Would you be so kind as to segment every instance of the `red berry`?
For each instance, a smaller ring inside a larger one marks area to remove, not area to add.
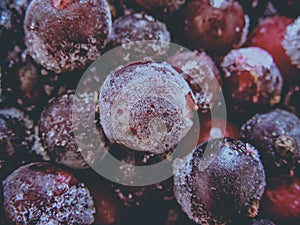
[[[191,0],[182,8],[179,18],[179,32],[183,34],[183,41],[190,47],[197,49],[203,48],[205,51],[219,55],[228,52],[230,49],[238,47],[245,41],[248,30],[249,23],[248,18],[246,19],[242,6],[236,1],[217,1],[195,0]]]
[[[279,103],[281,98],[281,92],[283,83],[281,75],[275,64],[271,55],[262,49],[255,47],[247,47],[249,48],[244,48],[233,50],[225,56],[221,65],[224,72],[224,90],[229,104],[233,109],[233,111],[237,112],[242,116],[250,115],[254,113],[271,107]]]
[[[107,44],[111,29],[111,17],[108,4],[106,0],[99,0],[95,1],[85,0],[81,1],[77,0],[33,0],[27,10],[24,22],[25,42],[31,54],[35,61],[43,66],[47,69],[59,73],[66,71],[71,71],[77,68],[82,68],[87,64],[97,59],[100,55],[101,51]]]
[[[269,218],[281,224],[299,224],[300,218],[300,180],[298,177],[290,176],[285,175],[285,176],[270,179],[267,184],[266,190],[261,202],[261,215],[267,218]]]
[[[295,82],[300,80],[299,71],[296,65],[293,65],[291,58],[287,55],[287,51],[284,45],[284,41],[286,34],[288,25],[290,25],[295,20],[284,16],[275,16],[273,17],[269,17],[267,18],[257,26],[249,36],[248,45],[251,46],[256,46],[261,48],[267,51],[271,54],[283,77],[284,81],[284,85],[287,87]],[[292,42],[288,41],[287,45],[293,46]]]
[[[6,214],[11,223],[28,225],[34,223],[48,224],[56,222],[58,224],[80,224],[85,225],[94,223],[94,214],[95,212],[93,200],[88,189],[81,183],[79,183],[72,173],[55,165],[47,163],[36,163],[23,166],[16,170],[3,181],[4,205]]]

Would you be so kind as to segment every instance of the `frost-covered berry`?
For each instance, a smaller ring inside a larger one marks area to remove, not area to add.
[[[33,0],[27,10],[24,23],[25,37],[25,42],[31,54],[35,61],[43,66],[47,69],[59,73],[66,71],[71,71],[77,68],[82,68],[87,64],[97,59],[100,55],[101,51],[107,44],[111,29],[111,16],[108,4],[106,0],[99,0],[95,1],[85,0]]]
[[[202,52],[184,52],[182,53],[176,54],[168,58],[167,61],[170,64],[179,68],[184,72],[183,76],[188,83],[192,90],[195,96],[197,104],[200,110],[207,111],[215,105],[219,99],[221,94],[221,78],[220,73],[216,66],[214,62],[206,53]]]
[[[254,217],[258,214],[259,202],[264,190],[266,184],[264,169],[259,157],[258,151],[251,145],[238,140],[228,139],[215,139],[198,146],[195,150],[183,159],[177,159],[174,163],[174,193],[176,198],[182,209],[187,215],[192,220],[199,224],[207,224],[211,225],[218,224],[224,224],[239,214],[249,217]]]
[[[249,47],[247,48],[242,48],[230,51],[224,58],[221,66],[224,72],[224,86],[223,88],[227,97],[228,102],[236,113],[237,112],[243,115],[246,114],[250,115],[263,109],[267,109],[279,103],[281,98],[281,94],[283,83],[282,77],[271,55],[263,49],[255,47]]]
[[[88,189],[83,184],[78,182],[72,173],[55,165],[47,163],[33,163],[21,167],[16,170],[3,181],[4,208],[9,221],[13,224],[22,224],[26,225],[33,224],[50,224],[61,225],[66,224],[75,225],[88,225],[93,223],[95,211],[93,200]]]
[[[123,66],[118,68],[109,74],[106,79],[100,90],[99,105],[100,109],[100,121],[105,134],[112,143],[117,143],[131,149],[150,152],[158,154],[170,149],[174,148],[190,129],[193,123],[191,119],[193,110],[197,108],[195,104],[193,95],[191,90],[180,73],[167,63],[143,62],[138,62]]]
[[[96,106],[94,102],[94,94],[83,94],[79,97],[74,94],[75,93],[70,92],[59,97],[52,99],[42,113],[39,122],[39,128],[41,141],[51,159],[57,163],[76,169],[84,169],[89,167],[89,163],[93,163],[103,156],[105,151],[103,147],[104,145],[101,134],[101,130],[93,130],[88,121],[95,118]],[[74,134],[79,128],[85,132],[80,132],[75,138]],[[75,112],[78,117],[73,120],[72,116]],[[76,100],[76,107],[72,106]],[[78,147],[79,141],[81,145]],[[95,116],[92,118],[89,116]]]
[[[245,42],[248,33],[249,19],[244,13],[242,6],[236,1],[218,0],[220,1],[206,0],[193,0],[186,3],[179,12],[178,21],[178,31],[181,35],[184,43],[194,49],[203,49],[208,52],[213,54],[222,55],[230,50],[230,49],[239,47]]]
[[[110,36],[112,47],[122,46],[125,50],[123,57],[126,61],[133,61],[147,59],[160,56],[164,56],[167,52],[169,48],[170,37],[170,33],[167,29],[166,24],[157,20],[153,17],[142,12],[143,13],[129,13],[119,18],[113,22],[112,28],[112,32]]]
[[[277,167],[286,167],[290,169],[294,167],[300,160],[300,121],[298,117],[292,113],[281,109],[277,109],[270,112],[255,115],[245,123],[241,126],[241,134],[242,138],[253,145],[259,150],[263,160],[265,164],[265,168],[272,173],[272,169],[274,165]]]

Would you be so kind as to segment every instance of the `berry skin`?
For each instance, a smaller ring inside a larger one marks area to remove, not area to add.
[[[12,224],[22,224],[27,225],[35,223],[36,224],[55,224],[59,225],[68,224],[72,225],[79,224],[86,225],[94,223],[94,214],[95,212],[93,200],[88,189],[83,184],[78,182],[74,175],[68,171],[53,164],[45,163],[33,163],[21,167],[16,170],[3,181],[4,207],[7,217]]]
[[[258,211],[260,199],[263,193],[266,184],[264,168],[259,158],[258,151],[252,146],[238,140],[228,139],[215,139],[200,145],[191,153],[184,158],[174,161],[174,194],[183,211],[187,214],[190,219],[199,224],[222,224],[228,222],[233,218],[239,214],[249,217],[255,217]]]
[[[282,77],[273,60],[272,56],[264,50],[256,47],[248,47],[246,48],[242,48],[230,51],[224,58],[221,66],[224,72],[224,84],[223,88],[229,104],[233,109],[234,112],[238,112],[241,116],[252,115],[256,112],[267,109],[279,103],[281,98],[281,93],[283,84]]]
[[[65,0],[61,1],[55,0],[33,0],[27,10],[24,23],[25,37],[25,42],[34,60],[49,70],[59,73],[66,71],[71,71],[77,68],[82,68],[89,63],[95,60],[100,56],[101,50],[106,46],[111,30],[111,17],[108,4],[106,0],[99,0],[95,1],[85,0],[81,1],[77,0]]]
[[[202,52],[182,52],[169,57],[166,61],[173,66],[177,67],[184,72],[183,76],[188,83],[194,93],[199,110],[206,111],[212,108],[216,104],[220,97],[221,92],[221,88],[220,86],[222,81],[221,78],[220,73],[216,66],[214,62],[206,53]]]
[[[179,28],[178,32],[184,34],[183,41],[191,48],[200,50],[202,48],[206,51],[211,54],[223,55],[224,54],[233,48],[237,48],[245,42],[248,31],[249,21],[248,17],[245,15],[241,5],[236,1],[220,1],[192,0],[183,6],[180,12],[179,19]]]
[[[116,47],[121,46],[126,50],[123,54],[123,59],[129,62],[140,60],[149,59],[150,56],[155,57],[164,56],[167,52],[169,48],[170,34],[165,24],[157,20],[153,17],[142,12],[140,13],[129,13],[117,19],[113,22],[112,28],[112,32],[110,36],[110,39],[112,47]]]
[[[294,19],[288,18],[284,16],[280,16],[276,15],[278,16],[269,17],[262,21],[252,32],[249,36],[247,44],[249,46],[254,46],[259,47],[267,51],[271,54],[283,77],[285,87],[288,88],[292,84],[300,80],[299,75],[299,70],[296,65],[293,65],[291,58],[287,55],[287,51],[285,48],[284,40],[286,35],[288,25],[293,23]],[[293,42],[286,40],[286,46],[291,46]]]
[[[50,159],[59,164],[62,164],[74,169],[85,169],[89,167],[89,165],[101,158],[106,153],[103,149],[102,130],[95,131],[91,130],[87,121],[89,116],[94,115],[95,117],[96,109],[95,103],[93,102],[94,96],[93,94],[84,94],[78,98],[74,93],[70,92],[57,98],[52,99],[42,113],[39,122],[40,135],[42,143],[48,153]],[[86,132],[75,137],[74,134],[78,128],[79,124],[84,127]],[[72,120],[72,114],[75,113],[81,117]],[[78,146],[78,142],[80,142],[81,146],[85,146],[83,150]],[[71,108],[76,100],[76,108]]]
[[[293,225],[299,224],[300,216],[300,205],[299,201],[300,197],[300,181],[299,177],[289,176],[290,175],[285,175],[280,177],[272,178],[268,181],[267,187],[261,202],[261,214],[263,217],[272,219],[275,222],[279,224],[289,224]]]
[[[104,132],[110,142],[125,146],[130,149],[149,152],[159,154],[174,148],[185,135],[191,127],[193,123],[191,119],[193,110],[197,109],[192,92],[182,75],[170,65],[166,63],[142,62],[138,62],[119,67],[108,75],[100,90],[99,105],[100,109],[100,121]]]
[[[296,166],[300,159],[300,121],[297,116],[287,111],[279,109],[277,109],[270,112],[255,115],[244,124],[241,126],[241,135],[244,140],[252,144],[259,150],[266,169],[270,176],[275,171],[274,166],[288,169],[289,170]]]

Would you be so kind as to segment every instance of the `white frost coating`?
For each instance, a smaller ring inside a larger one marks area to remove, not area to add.
[[[285,50],[286,54],[290,57],[291,63],[297,67],[299,70],[300,68],[300,17],[298,17],[294,22],[288,26],[287,27],[285,35],[283,41],[282,40],[282,45]]]
[[[29,168],[35,164],[33,163],[21,167],[15,171],[3,181],[3,189],[6,194],[4,197],[4,204],[8,217],[17,224],[22,224],[27,225],[32,224],[33,220],[35,224],[44,225],[48,225],[52,224],[61,225],[65,224],[76,225],[86,225],[94,223],[94,216],[95,212],[94,203],[89,191],[83,184],[69,185],[67,183],[59,182],[57,180],[59,176],[51,171],[47,174],[43,174],[43,172],[35,171]]]
[[[238,47],[242,46],[245,42],[246,42],[249,31],[250,23],[250,17],[247,15],[245,15],[244,18],[245,22],[245,26],[243,28],[241,37],[240,41],[237,46]]]
[[[174,194],[177,201],[180,205],[182,209],[188,216],[191,220],[195,221],[195,217],[193,216],[193,212],[191,203],[191,199],[193,196],[189,187],[189,185],[187,182],[187,178],[189,174],[191,174],[192,169],[192,165],[193,153],[189,153],[185,158],[181,159],[175,159],[173,164],[174,184]]]
[[[114,76],[118,71],[118,69],[109,75],[103,85],[100,91],[100,106],[101,110],[100,115],[101,124],[106,135],[112,142],[116,142],[124,144],[128,147],[136,150],[147,151],[158,153],[163,153],[167,148],[174,147],[189,130],[192,126],[191,111],[188,100],[191,90],[180,74],[169,65],[165,63],[148,63],[136,66],[129,71],[125,71],[118,77]],[[130,127],[130,113],[133,109],[141,114],[144,112],[143,107],[147,107],[147,99],[156,98],[164,100],[170,105],[160,105],[160,107],[154,107],[160,110],[157,117],[151,118],[146,129],[150,130],[150,137],[141,137],[133,134]],[[179,120],[175,120],[170,131],[167,131],[164,119],[169,117],[163,115],[165,107],[170,106],[175,107]],[[142,109],[134,108],[139,102],[143,103]]]
[[[212,0],[210,1],[212,6],[216,8],[222,9],[226,8],[229,4],[230,3],[226,0]]]
[[[267,69],[272,70],[270,69],[274,66],[274,62],[272,57],[269,53],[262,49],[257,47],[247,47],[249,48],[244,48],[233,50],[230,52],[225,56],[221,65],[225,73],[225,77],[230,77],[231,73],[231,71],[251,71],[256,72],[257,76],[264,74],[264,70]]]

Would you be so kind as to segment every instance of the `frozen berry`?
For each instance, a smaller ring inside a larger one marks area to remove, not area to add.
[[[44,163],[35,163],[22,166],[16,170],[3,181],[4,206],[6,214],[11,223],[16,224],[55,224],[59,225],[68,224],[80,224],[84,225],[93,224],[95,211],[93,200],[88,189],[81,183],[79,183],[73,174],[55,165]]]
[[[100,119],[104,132],[110,141],[127,147],[131,149],[155,153],[158,154],[170,149],[174,148],[190,129],[193,123],[191,119],[193,110],[197,109],[192,92],[180,73],[167,63],[142,62],[138,62],[123,66],[118,68],[109,74],[106,79],[100,90],[99,105],[100,109]]]
[[[279,103],[281,98],[281,93],[283,84],[282,77],[273,60],[272,56],[267,52],[262,49],[255,47],[247,47],[249,48],[244,48],[233,50],[225,56],[221,65],[224,72],[224,86],[223,88],[227,97],[228,102],[235,112],[238,112],[243,115],[244,114],[250,115],[254,113],[271,107]]]
[[[275,222],[279,224],[299,224],[300,218],[300,205],[299,201],[300,197],[300,178],[296,177],[284,175],[285,176],[273,178],[269,180],[267,185],[266,190],[261,202],[261,215],[267,218],[271,219]]]
[[[112,26],[112,32],[110,38],[113,47],[116,47],[122,45],[122,47],[130,51],[131,56],[126,51],[123,57],[124,59],[128,57],[127,61],[142,60],[150,56],[161,56],[165,55],[169,47],[170,35],[167,29],[165,24],[157,20],[151,16],[146,14],[142,12],[143,13],[129,13],[115,20]],[[135,42],[134,44],[131,42]]]
[[[102,48],[106,46],[111,29],[111,17],[108,4],[106,0],[99,0],[95,1],[85,0],[81,1],[77,0],[73,1],[65,0],[33,0],[27,10],[24,23],[25,37],[25,41],[31,55],[35,61],[43,66],[47,69],[59,73],[66,71],[71,71],[77,68],[83,67],[87,64],[95,60],[99,57]]]
[[[179,68],[184,72],[183,76],[188,83],[192,90],[195,96],[197,104],[200,110],[205,111],[209,110],[211,108],[216,104],[220,97],[221,91],[221,78],[220,73],[212,59],[208,55],[203,52],[182,52],[184,53],[179,53],[172,56],[167,59],[168,63]]]
[[[100,133],[98,134],[96,130],[92,130],[87,121],[90,115],[94,115],[93,120],[95,117],[96,107],[94,101],[94,94],[83,94],[79,97],[70,92],[57,98],[52,99],[42,113],[39,122],[40,135],[41,140],[51,159],[57,163],[76,169],[83,169],[87,168],[105,154],[103,147]],[[79,125],[85,129],[85,133],[80,134],[75,138],[74,134],[77,130]],[[71,115],[75,113],[80,116],[73,120]],[[81,146],[85,146],[82,150],[78,145],[80,141]],[[76,108],[72,106],[76,100]],[[72,123],[76,120],[76,124]]]
[[[0,179],[6,176],[11,171],[25,162],[30,162],[30,160],[38,159],[35,155],[35,151],[42,153],[42,149],[39,143],[39,140],[37,136],[37,130],[33,123],[31,119],[18,109],[12,108],[1,108],[0,111]]]
[[[245,15],[241,5],[236,1],[228,1],[224,0],[220,1],[192,0],[187,3],[182,9],[179,18],[179,32],[184,33],[183,40],[189,47],[196,49],[202,48],[208,52],[220,55],[225,53],[233,48],[239,47],[246,39],[248,32],[249,22],[249,18]]]
[[[287,26],[284,37],[283,42],[282,40],[282,45],[285,50],[286,55],[288,56],[292,65],[297,67],[298,71],[298,75],[300,71],[300,15],[294,22]],[[299,76],[298,79],[299,80],[300,80]],[[299,4],[300,6],[300,1]]]
[[[300,1],[298,0],[271,0],[274,4],[277,10],[278,10],[280,14],[285,15],[291,17],[296,17],[300,15]]]
[[[260,151],[263,160],[265,164],[265,167],[271,176],[273,166],[280,167],[286,167],[289,169],[293,168],[300,160],[300,119],[295,115],[287,111],[279,109],[277,109],[270,112],[261,114],[256,114],[241,127],[241,134],[243,139],[252,144]]]
[[[256,46],[261,48],[267,51],[271,54],[283,77],[285,86],[289,87],[288,86],[298,80],[300,80],[299,75],[299,70],[296,65],[292,65],[299,62],[299,51],[296,46],[300,42],[296,40],[299,39],[299,35],[297,33],[297,24],[290,27],[289,25],[293,23],[293,19],[282,16],[272,16],[274,17],[269,17],[262,21],[253,31],[248,38],[248,46]],[[287,55],[291,53],[291,56]],[[298,29],[299,31],[299,24]]]
[[[300,95],[300,85],[296,85],[298,86],[291,87],[285,96],[284,101],[284,106],[290,111],[294,113],[300,118],[300,101],[299,103]]]
[[[175,196],[182,209],[188,216],[192,220],[200,224],[222,224],[228,222],[235,216],[239,214],[249,217],[254,217],[258,214],[259,202],[264,190],[266,184],[264,169],[259,157],[258,151],[252,146],[238,140],[226,139],[215,139],[198,146],[195,150],[183,159],[177,159],[174,163],[174,190]]]
[[[172,14],[180,9],[180,7],[187,1],[185,0],[135,0],[137,3],[145,9],[156,15],[171,14]]]

